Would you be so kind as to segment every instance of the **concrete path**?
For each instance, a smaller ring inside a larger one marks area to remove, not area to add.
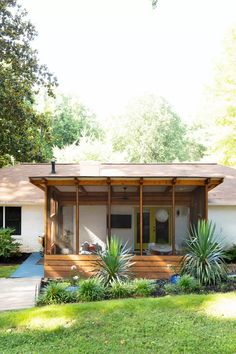
[[[35,306],[35,301],[37,297],[41,282],[41,278],[31,278],[33,279],[25,278],[2,278],[0,281],[0,311],[21,309],[33,307]]]
[[[4,278],[0,279],[0,311],[22,309],[27,308],[34,307],[37,298],[41,283],[41,279],[44,275],[44,266],[36,263],[41,259],[39,253],[32,253],[18,268],[11,276],[10,278]]]
[[[38,252],[34,252],[25,260],[11,276],[11,278],[36,278],[34,277],[40,278],[44,277],[44,266],[42,265],[38,265],[37,263],[41,258],[40,254]]]

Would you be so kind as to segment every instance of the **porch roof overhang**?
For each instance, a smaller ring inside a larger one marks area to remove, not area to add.
[[[141,184],[144,186],[188,186],[208,186],[208,191],[213,189],[224,181],[224,176],[194,176],[189,177],[185,176],[159,176],[161,177],[153,176],[144,177],[140,176],[126,176],[124,177],[116,176],[59,176],[55,175],[43,176],[35,176],[29,177],[30,182],[41,189],[45,191],[45,186],[74,186],[78,185],[83,186],[105,186],[109,185],[118,186],[138,186]]]

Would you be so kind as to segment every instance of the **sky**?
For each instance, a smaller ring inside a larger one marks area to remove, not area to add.
[[[38,50],[41,62],[46,64],[57,77],[60,85],[58,90],[66,94],[75,94],[86,104],[100,116],[104,119],[109,115],[121,113],[126,105],[136,97],[151,93],[160,95],[167,99],[172,105],[177,113],[186,121],[194,119],[201,106],[205,86],[211,82],[214,65],[222,49],[222,42],[226,33],[236,22],[236,0],[159,0],[156,9],[152,9],[151,0],[21,0],[22,5],[28,10],[29,17],[36,27],[39,35],[34,45]]]

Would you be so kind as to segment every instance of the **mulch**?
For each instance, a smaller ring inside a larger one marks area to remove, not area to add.
[[[39,265],[44,265],[44,258],[40,258],[36,264]]]
[[[0,266],[9,265],[15,265],[23,263],[30,255],[30,253],[21,253],[21,254],[14,256],[10,258],[6,258],[0,257]]]

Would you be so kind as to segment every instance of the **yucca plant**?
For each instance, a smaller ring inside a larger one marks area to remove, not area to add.
[[[215,231],[216,226],[211,222],[203,220],[199,220],[196,226],[190,226],[189,238],[186,242],[187,248],[187,254],[182,258],[181,267],[181,274],[188,274],[195,278],[201,285],[209,285],[218,283],[227,276],[227,267],[225,261],[225,255],[223,241],[216,236]]]
[[[107,242],[106,251],[98,251],[99,258],[96,262],[97,268],[97,275],[101,281],[103,281],[105,285],[110,284],[115,281],[124,281],[128,279],[131,275],[131,268],[134,263],[132,262],[133,256],[129,254],[130,250],[126,247],[126,243],[122,248],[122,244],[120,239],[115,236],[111,236],[111,240]]]

